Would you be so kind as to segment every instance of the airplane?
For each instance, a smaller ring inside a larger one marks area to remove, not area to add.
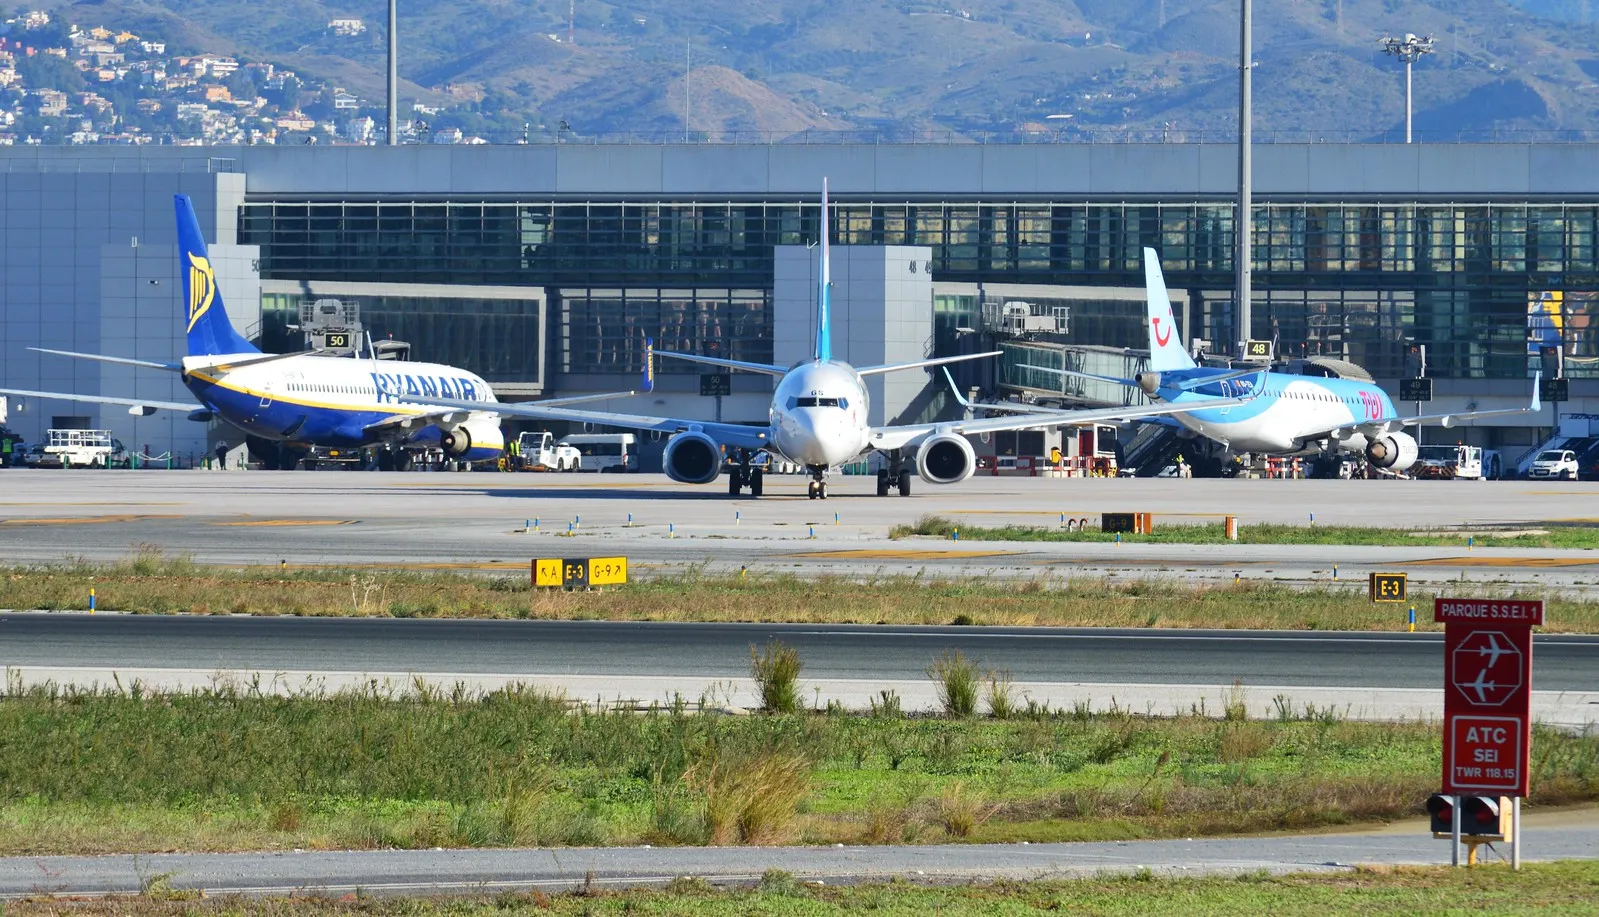
[[[395,471],[411,467],[414,449],[439,449],[449,461],[468,462],[498,458],[504,449],[496,398],[489,384],[479,376],[454,366],[331,356],[318,351],[266,355],[238,334],[230,323],[190,198],[177,194],[175,203],[186,326],[187,355],[175,363],[30,347],[41,353],[179,373],[199,404],[2,388],[0,394],[126,406],[134,416],[148,416],[158,410],[181,411],[200,423],[217,417],[251,437],[282,445],[276,463],[289,470],[304,453],[306,468],[314,467],[308,453],[311,446],[350,448],[381,446]],[[630,392],[549,400],[549,404],[573,404],[636,393]],[[440,394],[454,399],[457,406],[443,409],[426,405]],[[649,392],[653,383],[647,374],[641,390]]]
[[[1161,403],[1189,406],[1190,410],[1173,416],[1171,420],[1235,453],[1257,453],[1275,456],[1300,456],[1347,453],[1363,456],[1373,467],[1402,473],[1418,460],[1418,443],[1405,427],[1435,424],[1449,429],[1461,421],[1538,412],[1540,375],[1533,381],[1531,402],[1527,407],[1401,417],[1389,396],[1373,382],[1302,375],[1265,370],[1198,367],[1187,351],[1177,329],[1158,256],[1152,248],[1143,248],[1150,368],[1130,379],[1035,366],[1025,367],[1134,387]],[[1259,395],[1243,405],[1206,404],[1210,399],[1236,397],[1243,394]],[[981,405],[1004,410],[1004,406]]]
[[[1462,689],[1474,689],[1477,693],[1478,698],[1477,703],[1486,706],[1489,702],[1486,692],[1499,687],[1496,682],[1486,680],[1487,674],[1487,668],[1481,670],[1473,681],[1459,684]]]
[[[1069,413],[872,427],[867,421],[869,402],[864,376],[930,367],[994,355],[998,352],[928,359],[902,363],[856,367],[834,357],[831,347],[827,185],[823,182],[817,329],[812,359],[786,366],[662,351],[658,355],[777,377],[766,425],[759,426],[553,407],[550,403],[498,405],[502,415],[577,422],[673,434],[663,454],[666,475],[679,483],[708,484],[728,468],[728,494],[737,496],[747,487],[755,497],[763,495],[762,454],[801,465],[809,471],[808,498],[826,499],[828,471],[865,453],[882,453],[888,462],[877,474],[877,496],[886,496],[893,490],[906,497],[911,493],[912,469],[927,483],[952,484],[967,480],[976,469],[976,456],[965,435],[1175,414],[1194,409],[1189,405],[1159,405],[1078,411]],[[1252,395],[1206,401],[1204,408],[1245,404]],[[427,399],[445,410],[466,405],[459,399]]]
[[[1489,646],[1477,649],[1479,656],[1485,656],[1489,657],[1484,670],[1492,669],[1501,656],[1514,654],[1514,649],[1501,647],[1497,642],[1497,633],[1490,631],[1487,635]]]

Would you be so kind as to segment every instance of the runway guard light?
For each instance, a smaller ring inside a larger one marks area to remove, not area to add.
[[[1430,823],[1432,834],[1451,834],[1454,801],[1453,797],[1443,794],[1433,794],[1426,803],[1426,809],[1430,817]]]

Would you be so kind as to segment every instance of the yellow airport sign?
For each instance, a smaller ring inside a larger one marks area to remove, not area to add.
[[[583,589],[594,586],[623,585],[627,582],[627,559],[623,557],[607,557],[603,558],[569,558],[535,559],[532,563],[533,586],[541,588]]]
[[[1401,603],[1407,601],[1407,573],[1385,573],[1371,572],[1369,576],[1369,600],[1374,603],[1388,602],[1393,603]]]

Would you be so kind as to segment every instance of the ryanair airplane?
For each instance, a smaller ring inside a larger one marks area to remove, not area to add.
[[[132,415],[147,416],[158,410],[182,411],[200,423],[219,418],[249,436],[283,444],[281,466],[289,469],[312,446],[351,448],[379,446],[395,449],[394,469],[409,468],[413,451],[438,449],[452,462],[498,459],[504,448],[498,403],[487,381],[468,371],[447,365],[342,357],[315,351],[266,355],[236,332],[228,317],[190,199],[180,194],[175,200],[186,323],[187,353],[177,364],[31,347],[42,353],[177,372],[200,404],[0,388],[0,394],[127,406]],[[634,391],[551,400],[543,403],[556,405],[627,396]],[[435,404],[442,397],[459,405],[441,410]],[[646,372],[644,392],[653,385]]]

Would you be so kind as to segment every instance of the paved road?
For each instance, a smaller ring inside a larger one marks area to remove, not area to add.
[[[1448,843],[1433,840],[1419,827],[1408,835],[1348,834],[1312,836],[1032,845],[957,845],[917,847],[761,848],[608,848],[215,854],[83,857],[21,857],[0,859],[0,898],[40,894],[76,895],[138,892],[143,878],[170,873],[172,887],[210,893],[285,894],[301,890],[339,895],[360,890],[375,894],[470,893],[512,888],[566,889],[581,885],[590,872],[597,884],[612,887],[661,884],[677,876],[695,876],[721,883],[749,883],[775,867],[807,880],[856,881],[902,876],[929,881],[1054,878],[1132,872],[1142,868],[1173,875],[1343,871],[1355,864],[1447,864]],[[1524,838],[1526,859],[1599,858],[1599,827],[1538,827],[1530,820]]]
[[[862,709],[883,689],[895,690],[909,710],[935,707],[936,696],[925,667],[937,654],[959,649],[985,668],[1010,672],[1021,694],[1059,708],[1079,705],[1165,714],[1201,709],[1214,713],[1242,700],[1255,716],[1275,715],[1281,702],[1302,713],[1306,704],[1366,719],[1437,717],[1442,707],[1440,635],[1432,634],[850,626],[450,620],[143,616],[0,612],[0,666],[24,683],[128,684],[136,678],[151,689],[178,690],[252,680],[273,691],[330,690],[366,685],[375,679],[407,691],[415,675],[432,684],[491,690],[515,681],[563,691],[573,697],[606,702],[687,700],[744,707],[757,704],[748,675],[749,647],[777,637],[798,649],[806,666],[802,683],[819,704],[832,699]],[[1538,635],[1534,712],[1551,724],[1583,729],[1599,719],[1599,636]]]
[[[164,666],[203,669],[281,670],[741,678],[748,675],[749,647],[777,637],[800,651],[807,677],[830,679],[876,677],[891,680],[921,678],[930,659],[947,650],[961,650],[987,667],[1008,670],[1018,681],[1222,683],[1389,688],[1435,688],[1442,680],[1442,651],[1440,634],[937,627],[459,620],[214,617],[54,614],[0,614],[0,664],[11,666]],[[1599,691],[1599,636],[1539,635],[1536,640],[1537,687],[1549,691]]]
[[[869,479],[847,477],[833,486],[839,497],[823,502],[805,500],[801,480],[775,480],[762,500],[728,498],[723,490],[674,484],[659,476],[295,473],[19,471],[0,471],[0,555],[13,562],[124,558],[138,545],[152,545],[208,563],[456,564],[519,569],[534,555],[623,553],[641,570],[707,563],[714,567],[860,576],[923,568],[934,574],[1026,577],[1134,571],[1139,575],[1330,582],[1335,564],[1346,581],[1373,569],[1408,569],[1414,582],[1505,581],[1577,591],[1599,591],[1599,552],[1221,545],[1207,547],[887,541],[888,527],[937,513],[974,525],[1058,525],[1062,514],[1096,523],[1102,511],[1154,512],[1158,527],[1216,521],[1232,513],[1246,526],[1261,522],[1414,526],[1595,524],[1599,512],[1585,511],[1599,485],[1516,482],[1400,482],[977,478],[949,488],[922,487],[911,498],[869,496]]]

